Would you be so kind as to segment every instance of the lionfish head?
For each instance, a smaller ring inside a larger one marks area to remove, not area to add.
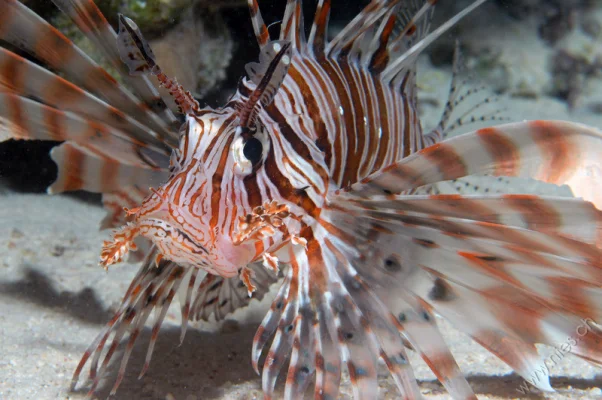
[[[197,102],[175,81],[165,75],[155,61],[154,56],[134,22],[120,15],[120,54],[132,73],[149,73],[157,76],[160,83],[169,90],[181,111],[186,114],[186,120],[181,129],[179,147],[173,151],[170,164],[170,176],[166,183],[154,190],[137,209],[126,210],[132,219],[130,223],[115,233],[112,242],[106,242],[101,255],[101,263],[105,266],[120,261],[128,251],[135,248],[134,237],[141,236],[150,239],[160,252],[159,258],[166,258],[180,265],[201,268],[224,277],[231,277],[246,269],[247,265],[262,256],[269,247],[278,246],[290,237],[290,230],[298,230],[298,223],[289,221],[294,219],[279,188],[268,188],[266,182],[275,180],[271,175],[277,170],[270,132],[275,129],[259,117],[261,109],[272,102],[287,73],[291,60],[291,43],[286,41],[273,42],[262,50],[259,63],[251,63],[246,67],[250,79],[243,81],[243,93],[238,93],[223,109],[200,109]],[[290,177],[285,176],[279,181],[290,187]]]
[[[160,252],[162,257],[184,266],[198,267],[225,277],[235,276],[239,270],[261,255],[264,240],[269,236],[272,244],[282,240],[286,232],[285,221],[290,215],[288,207],[276,201],[264,199],[257,183],[267,172],[268,157],[275,157],[270,152],[270,139],[266,127],[257,120],[251,127],[240,127],[237,109],[224,111],[203,110],[197,115],[188,117],[181,131],[180,145],[172,154],[169,179],[160,187],[152,189],[152,193],[136,209],[126,210],[132,221],[115,233],[113,242],[106,242],[101,257],[102,264],[106,266],[121,260],[128,251],[135,249],[134,238],[139,235],[151,240]]]

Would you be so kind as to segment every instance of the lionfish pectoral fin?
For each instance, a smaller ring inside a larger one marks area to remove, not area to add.
[[[602,133],[584,125],[555,121],[532,121],[484,129],[438,143],[381,170],[331,197],[328,208],[321,215],[338,234],[365,255],[352,262],[358,277],[377,292],[379,297],[396,317],[402,334],[421,355],[453,397],[474,397],[432,322],[434,313],[444,317],[506,363],[527,380],[544,364],[534,344],[554,345],[580,327],[583,320],[601,320],[602,275],[599,271],[602,219],[601,162],[598,156],[602,150]],[[531,195],[468,196],[450,195],[413,196],[396,194],[449,180],[461,178],[471,174],[486,174],[528,177],[556,184],[567,184],[575,194],[594,204],[577,199],[539,197]],[[594,364],[602,362],[599,330],[570,347],[570,352]],[[552,390],[546,375],[533,384],[544,391]]]
[[[472,196],[448,195],[425,196],[407,195],[371,195],[368,199],[362,191],[333,198],[329,209],[320,214],[340,231],[338,237],[354,237],[356,247],[367,256],[353,263],[358,275],[371,287],[380,289],[376,292],[398,320],[403,334],[426,361],[451,394],[460,389],[467,396],[469,390],[433,324],[434,313],[445,318],[511,367],[528,381],[544,366],[534,344],[540,343],[553,346],[571,336],[578,329],[590,332],[566,350],[594,364],[602,362],[601,331],[584,327],[584,321],[599,321],[602,317],[602,275],[599,268],[602,255],[599,233],[602,226],[602,211],[581,199],[544,197],[529,195]],[[552,391],[546,374],[533,384],[544,391]],[[426,176],[433,173],[424,168]],[[454,398],[464,398],[455,392]]]
[[[259,373],[259,360],[265,346],[271,337],[275,335],[263,365],[262,378],[262,386],[266,398],[272,398],[276,380],[292,349],[293,339],[299,344],[294,346],[290,364],[286,387],[285,398],[291,400],[291,392],[302,393],[315,369],[315,363],[313,359],[315,340],[312,324],[314,318],[310,315],[314,312],[309,301],[308,285],[303,283],[309,278],[307,259],[297,246],[291,246],[291,253],[296,257],[288,267],[285,279],[279,291],[255,336],[253,344],[253,366]],[[305,351],[300,351],[302,346]]]
[[[148,160],[168,158],[169,150],[165,140],[168,130],[158,116],[115,80],[58,31],[20,2],[3,2],[3,10],[13,24],[10,29],[0,32],[0,38],[32,55],[43,64],[50,66],[56,73],[51,72],[5,49],[0,49],[0,83],[6,89],[0,96],[0,103],[9,104],[13,107],[0,107],[0,139],[50,140],[65,142],[51,150],[51,157],[58,167],[57,179],[48,189],[49,193],[79,190],[101,193],[112,193],[134,185],[151,185],[163,181],[167,174]],[[78,7],[85,8],[87,12],[78,15],[90,17],[97,10],[93,2],[70,2],[65,0],[60,3],[63,10],[70,11]],[[15,81],[10,72],[17,70],[26,79]],[[107,22],[102,18],[92,18],[99,25]],[[42,40],[46,45],[35,46]],[[107,23],[103,28],[111,29]],[[21,114],[28,118],[18,118]],[[11,108],[19,112],[10,112]]]
[[[303,237],[307,242],[307,247],[301,245],[289,246],[289,263],[285,279],[254,338],[252,361],[255,369],[259,372],[260,358],[269,340],[273,339],[263,364],[262,379],[263,390],[267,397],[272,397],[276,380],[290,354],[284,399],[301,398],[315,373],[315,398],[338,398],[343,363],[347,365],[356,398],[373,398],[377,390],[377,359],[382,357],[407,398],[420,398],[421,396],[405,351],[404,339],[398,329],[396,320],[369,285],[356,273],[354,264],[359,254],[353,250],[333,232],[327,232],[319,225],[303,231]]]
[[[136,95],[143,101],[138,104],[149,116],[148,121],[140,120],[145,124],[151,120],[158,123],[164,128],[165,138],[173,144],[177,144],[177,134],[176,130],[180,124],[173,113],[162,99],[159,93],[145,75],[131,75],[120,58],[117,35],[94,1],[80,0],[53,0],[56,5],[77,25],[80,30],[94,45],[115,70],[119,72],[123,79],[134,90]],[[85,77],[93,81],[92,85],[96,86],[96,80],[99,75],[96,71],[94,78],[84,73]],[[82,74],[81,70],[77,69],[78,74]],[[124,93],[128,97],[132,96],[128,93]],[[120,103],[113,103],[115,107]]]
[[[594,128],[585,125],[563,121],[544,121],[538,120],[500,125],[495,127],[480,129],[476,131],[451,138],[424,149],[378,171],[359,182],[337,193],[350,192],[359,197],[365,197],[412,190],[422,186],[477,174],[531,178],[558,185],[566,184],[575,195],[593,203],[597,207],[602,209],[602,145],[602,132]]]
[[[129,76],[119,57],[116,47],[115,33],[93,1],[69,0],[54,0],[60,9],[71,17],[85,35],[92,41],[105,57],[123,76],[129,87],[133,88],[142,101],[138,100],[130,91],[116,81],[107,71],[97,64],[80,49],[71,42],[59,31],[18,1],[2,1],[2,9],[12,24],[10,28],[0,31],[1,39],[30,54],[44,65],[50,66],[57,74],[56,79],[48,80],[48,76],[39,67],[35,71],[23,64],[17,69],[29,77],[25,80],[29,88],[39,84],[41,94],[26,97],[40,99],[45,103],[62,110],[69,110],[74,107],[90,110],[92,114],[99,114],[109,104],[125,116],[129,116],[145,126],[147,132],[156,131],[159,138],[173,143],[176,137],[172,124],[176,119],[163,102],[157,101],[158,93],[152,84],[144,77]],[[92,108],[89,99],[83,99],[81,94],[88,94],[104,100],[108,103],[101,106],[97,100]],[[4,65],[0,70],[0,81],[9,76],[11,69]],[[75,85],[62,85],[61,77]],[[108,118],[96,118],[97,121],[112,120]],[[46,45],[38,45],[42,39]],[[83,93],[77,89],[84,89]]]
[[[107,191],[119,190],[123,185],[134,183],[129,179],[133,177],[135,182],[139,176],[147,175],[144,170],[138,170],[134,168],[127,168],[115,160],[105,157],[100,157],[96,154],[85,147],[73,142],[65,142],[51,149],[50,156],[57,166],[57,178],[47,189],[47,194],[55,194],[68,191],[79,190],[83,190],[100,193]],[[119,166],[119,173],[116,180],[112,181],[106,180],[103,171],[111,169],[115,170]],[[78,165],[74,168],[73,160],[78,160]],[[129,170],[124,174],[125,170]]]
[[[34,63],[6,49],[0,47],[0,85],[4,92],[10,93],[14,96],[10,102],[20,102],[29,99],[57,110],[52,122],[61,119],[65,122],[54,124],[48,121],[39,128],[25,123],[37,118],[35,108],[28,112],[29,118],[24,122],[6,112],[1,116],[9,121],[14,120],[15,125],[20,127],[23,131],[15,130],[13,137],[27,139],[38,139],[50,134],[54,140],[72,140],[82,144],[91,144],[90,136],[80,134],[82,128],[75,128],[76,124],[102,127],[102,131],[108,131],[113,135],[129,139],[137,145],[145,144],[138,151],[146,151],[145,157],[156,165],[163,164],[169,153],[153,125],[146,126],[148,115],[143,119],[144,124],[135,119],[138,115],[125,104],[110,104],[93,93],[75,85],[63,77],[40,67]],[[28,77],[20,82],[11,77],[11,67]],[[8,123],[4,132],[13,130]],[[0,133],[0,142],[5,136]],[[43,108],[44,117],[48,109]],[[114,152],[115,145],[110,147]],[[18,95],[22,100],[16,100]],[[12,98],[7,96],[6,101]],[[33,106],[23,105],[28,108]],[[70,115],[63,113],[68,111]],[[113,90],[120,88],[116,86]]]

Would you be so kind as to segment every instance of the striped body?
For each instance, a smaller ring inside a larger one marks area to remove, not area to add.
[[[433,132],[424,135],[417,114],[415,59],[427,46],[485,0],[477,0],[429,34],[434,0],[374,0],[331,40],[326,40],[330,0],[319,0],[309,38],[305,38],[301,0],[288,0],[278,40],[271,41],[255,0],[248,0],[254,32],[260,49],[259,61],[247,65],[247,75],[229,102],[220,109],[202,108],[174,79],[164,74],[135,23],[120,14],[117,35],[91,0],[55,0],[111,62],[136,93],[120,85],[61,34],[16,0],[0,0],[0,38],[60,72],[63,78],[5,49],[0,49],[0,138],[64,140],[52,153],[60,174],[51,191],[86,190],[99,192],[109,213],[102,226],[119,228],[103,246],[100,263],[106,268],[137,248],[145,258],[116,313],[85,353],[73,376],[73,386],[89,363],[90,396],[97,390],[122,339],[127,338],[113,393],[122,381],[133,346],[153,310],[157,311],[143,372],[148,368],[159,329],[176,294],[181,293],[182,339],[189,320],[220,318],[249,303],[248,293],[259,299],[278,281],[277,295],[253,339],[252,365],[261,375],[265,399],[273,398],[278,375],[286,368],[285,399],[301,399],[312,381],[316,399],[336,399],[345,367],[349,373],[356,399],[373,399],[378,391],[377,367],[382,358],[404,399],[422,398],[406,350],[418,352],[455,400],[476,398],[441,336],[435,316],[444,317],[528,380],[542,363],[534,344],[556,345],[585,319],[590,333],[568,351],[600,367],[602,361],[602,293],[602,133],[592,127],[560,121],[535,121],[501,125],[445,139],[450,127],[462,125],[464,116],[448,124],[461,95],[455,76],[443,120]],[[456,193],[437,194],[446,180],[470,181],[470,174],[528,177],[569,187],[580,200],[520,194],[492,195],[485,190],[469,197]],[[154,76],[169,92],[178,108],[170,110],[149,81]],[[547,377],[534,383],[540,390],[552,390]],[[176,111],[186,115],[178,131]]]
[[[264,110],[259,118],[279,132],[274,133],[274,137],[290,138],[294,136],[303,140],[303,144],[288,139],[295,153],[287,153],[290,161],[309,159],[308,153],[317,165],[313,169],[319,172],[325,182],[314,182],[312,178],[307,179],[315,185],[320,193],[327,193],[329,180],[338,188],[349,186],[379,169],[424,147],[422,131],[417,114],[415,99],[412,94],[388,85],[375,75],[353,63],[341,63],[325,58],[316,60],[309,54],[299,54],[294,57],[289,73],[272,105]],[[298,165],[296,170],[303,170],[302,165]]]

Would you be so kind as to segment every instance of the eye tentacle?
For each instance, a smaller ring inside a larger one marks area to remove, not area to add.
[[[257,85],[239,112],[240,127],[244,129],[249,128],[253,121],[259,104],[265,106],[270,104],[285,78],[290,67],[292,50],[290,41],[275,41],[263,49],[260,55],[260,63],[249,63],[246,68],[251,80]]]
[[[182,113],[190,115],[197,114],[200,109],[198,102],[194,99],[190,92],[185,90],[177,81],[175,78],[171,78],[164,73],[156,62],[154,54],[150,46],[143,36],[138,27],[131,19],[119,14],[118,51],[123,62],[128,66],[131,75],[138,75],[151,74],[156,76],[160,84],[167,89]]]

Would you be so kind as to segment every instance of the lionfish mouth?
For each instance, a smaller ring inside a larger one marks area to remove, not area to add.
[[[192,234],[172,222],[157,218],[144,218],[129,223],[113,233],[113,241],[104,241],[99,262],[104,268],[122,261],[129,252],[137,250],[135,239],[139,236],[145,237],[153,242],[159,251],[155,261],[157,265],[164,258],[183,266],[190,266],[204,269],[211,273],[225,277],[232,277],[237,275],[240,269],[250,263],[255,255],[254,247],[248,242],[241,242],[235,243],[223,235],[213,235],[207,243],[203,243]]]

